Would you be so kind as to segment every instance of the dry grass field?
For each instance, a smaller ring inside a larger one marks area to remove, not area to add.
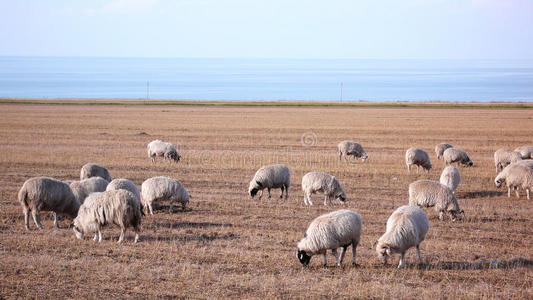
[[[506,190],[494,188],[493,152],[500,147],[513,148],[533,143],[533,109],[486,109],[331,107],[253,107],[105,105],[40,105],[0,104],[0,298],[142,298],[165,297],[190,298],[423,298],[471,299],[502,298],[524,299],[533,297],[533,200],[507,198]],[[191,203],[185,211],[168,212],[168,203],[143,220],[141,241],[133,245],[133,231],[128,231],[124,244],[116,245],[119,227],[111,226],[104,230],[104,241],[98,245],[89,238],[77,241],[67,219],[61,221],[62,229],[55,229],[49,212],[42,212],[44,230],[37,230],[32,221],[30,233],[24,229],[22,210],[16,198],[18,190],[27,178],[46,175],[62,180],[79,178],[80,167],[89,161],[106,166],[114,178],[129,178],[139,186],[148,177],[163,175],[178,178],[191,193]],[[397,257],[383,267],[371,246],[385,230],[385,222],[394,209],[408,202],[407,184],[422,177],[438,180],[444,164],[436,159],[433,148],[439,142],[448,142],[467,151],[475,164],[473,168],[460,168],[462,181],[456,192],[465,217],[461,222],[439,221],[433,209],[425,210],[430,220],[430,229],[421,249],[425,265],[417,267],[415,249],[407,253],[408,268],[396,270]],[[296,257],[296,246],[312,219],[321,214],[341,208],[356,210],[363,218],[362,240],[357,250],[357,267],[351,267],[351,247],[342,268],[333,267],[335,259],[329,254],[329,267],[323,269],[320,257],[313,257],[308,268],[302,268]],[[321,196],[313,196],[315,206],[304,207],[300,182],[303,175],[313,169],[337,175],[348,196],[348,203],[324,207]],[[282,163],[290,167],[292,184],[287,201],[278,199],[279,190],[274,190],[272,199],[250,199],[247,193],[249,182],[260,165]],[[163,139],[178,146],[183,161],[173,165],[159,160],[152,164],[146,153],[146,144],[155,139]],[[434,167],[429,174],[408,174],[404,161],[405,150],[414,145],[429,152]],[[351,139],[362,143],[370,157],[366,163],[339,163],[336,148],[338,141]]]

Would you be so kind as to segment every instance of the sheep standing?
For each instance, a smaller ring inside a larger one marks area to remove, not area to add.
[[[340,200],[341,202],[345,202],[347,198],[346,195],[336,177],[326,173],[322,172],[309,172],[303,176],[301,186],[304,193],[304,205],[313,205],[311,199],[311,194],[318,193],[323,193],[325,196],[324,200],[324,204],[326,207],[328,199],[331,204],[332,198]]]
[[[184,209],[189,200],[190,196],[179,180],[167,177],[159,176],[157,177],[153,177],[146,180],[142,183],[141,190],[142,197],[141,198],[141,202],[145,209],[153,215],[152,203],[167,200],[170,201],[169,213],[173,213],[173,203],[178,202],[182,204],[182,209]]]
[[[369,158],[367,154],[361,145],[361,144],[352,141],[347,140],[343,141],[338,144],[339,160],[340,161],[341,161],[343,156],[346,163],[347,159],[347,155],[348,156],[352,155],[356,161],[358,159],[356,158],[361,158],[364,163],[367,158]]]
[[[181,157],[173,144],[159,140],[155,140],[151,142],[147,145],[148,158],[151,158],[152,163],[154,163],[156,156],[163,157],[164,160],[179,162]]]
[[[259,190],[259,199],[261,199],[265,187],[268,191],[268,197],[270,200],[271,196],[270,190],[273,188],[281,188],[280,198],[284,197],[283,196],[283,192],[285,189],[285,199],[289,198],[288,197],[288,190],[290,186],[290,173],[289,168],[281,164],[276,164],[272,165],[263,166],[255,172],[254,178],[250,181],[249,186],[249,193],[252,198],[256,195]]]
[[[460,149],[456,148],[449,148],[444,151],[443,156],[443,160],[444,158],[445,165],[449,165],[453,163],[461,164],[464,166],[473,166],[473,161],[471,160],[466,152]]]
[[[522,159],[533,159],[533,146],[523,146],[516,148],[514,151],[520,152]]]
[[[452,220],[455,220],[463,213],[460,208],[457,199],[450,188],[436,181],[423,179],[414,182],[409,185],[409,205],[417,205],[421,207],[435,207],[435,211],[439,213],[439,219],[444,221],[444,214],[448,211]]]
[[[419,168],[421,165],[425,171],[429,172],[432,166],[430,160],[429,155],[424,150],[417,148],[412,147],[408,149],[405,154],[405,160],[408,170],[409,174],[411,170],[411,165],[416,165],[417,167],[417,173],[419,173]]]
[[[96,164],[90,163],[86,163],[81,169],[80,176],[80,180],[84,180],[93,177],[101,177],[109,182],[113,180],[109,172],[105,167]]]
[[[511,188],[515,190],[517,198],[519,198],[519,194],[518,190],[522,188],[526,190],[527,198],[529,201],[530,197],[530,191],[533,187],[533,168],[516,163],[508,166],[501,171],[495,179],[495,184],[498,188],[502,186],[505,181],[508,189],[508,197],[510,197]]]
[[[459,184],[461,179],[460,174],[457,168],[453,166],[446,166],[440,176],[440,183],[446,186],[454,193],[455,190]]]
[[[405,254],[410,247],[416,247],[419,264],[423,264],[420,252],[420,243],[424,240],[429,227],[429,221],[424,211],[417,206],[406,205],[400,207],[394,211],[387,221],[386,228],[386,232],[377,240],[376,251],[378,256],[385,265],[387,262],[387,258],[392,256],[395,253],[401,253],[401,258],[397,267],[400,268],[406,264],[405,259]]]
[[[443,153],[446,149],[454,147],[450,144],[444,143],[440,143],[435,146],[435,152],[438,160],[442,159]]]
[[[44,177],[35,177],[25,181],[18,194],[18,200],[22,206],[25,220],[25,227],[29,231],[29,212],[31,211],[34,222],[39,229],[44,228],[40,221],[39,211],[51,211],[57,214],[65,215],[71,218],[75,218],[81,205],[73,193],[71,189],[66,183],[52,178]],[[57,218],[56,216],[54,223],[58,228]]]
[[[96,232],[98,235],[98,241],[102,242],[102,234],[101,229],[107,225],[113,223],[117,225],[121,228],[121,232],[118,243],[123,241],[126,229],[132,226],[135,232],[135,244],[139,238],[141,220],[140,209],[136,198],[134,194],[125,190],[114,190],[98,193],[94,193],[89,196],[79,210],[78,215],[74,220],[74,225],[73,229],[77,238],[82,239],[84,234]],[[96,241],[97,236],[95,233],[94,240]]]
[[[496,150],[494,154],[494,161],[496,172],[497,173],[510,164],[522,160],[522,156],[521,156],[520,152],[508,150],[503,148]]]
[[[324,267],[327,266],[327,262],[326,253],[328,249],[331,249],[337,264],[340,268],[348,246],[352,245],[352,264],[356,266],[356,249],[359,244],[362,226],[361,216],[357,213],[349,210],[338,210],[320,216],[314,219],[309,226],[303,238],[297,245],[298,250],[297,257],[302,265],[307,266],[312,256],[318,254],[322,254],[324,261]],[[337,252],[338,247],[341,247],[340,258]]]

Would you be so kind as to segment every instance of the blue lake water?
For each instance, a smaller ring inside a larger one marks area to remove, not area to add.
[[[361,59],[216,59],[188,58],[101,58],[79,57],[18,57],[0,56],[0,97],[63,98],[147,98],[147,81],[150,99],[235,100],[339,100],[342,86],[342,98],[346,101],[364,100],[369,101],[435,101],[533,101],[533,60],[383,60]]]

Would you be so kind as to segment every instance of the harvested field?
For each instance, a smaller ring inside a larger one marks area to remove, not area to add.
[[[159,297],[202,298],[451,298],[507,298],[524,299],[533,297],[533,201],[526,200],[524,191],[519,199],[494,186],[494,150],[533,144],[533,110],[496,108],[295,107],[184,106],[0,104],[0,252],[0,297],[13,298],[136,298]],[[30,222],[31,232],[24,230],[22,210],[16,194],[26,179],[37,176],[48,176],[63,180],[78,179],[81,166],[92,161],[106,167],[114,178],[128,178],[139,186],[148,177],[163,175],[180,179],[191,195],[191,203],[185,211],[168,212],[168,203],[144,219],[140,243],[133,245],[133,232],[129,229],[125,243],[116,245],[119,228],[113,225],[104,230],[104,240],[100,245],[89,238],[77,241],[67,219],[61,221],[62,229],[55,229],[49,212],[42,212],[43,231]],[[379,262],[372,245],[385,230],[385,222],[394,209],[408,202],[408,184],[420,178],[439,179],[444,162],[437,160],[433,149],[439,142],[447,142],[468,152],[474,163],[473,168],[460,168],[461,183],[455,192],[466,217],[460,222],[440,221],[434,209],[425,209],[430,221],[430,229],[421,249],[424,266],[416,267],[416,251],[412,248],[407,254],[408,268],[396,270],[397,256],[385,267]],[[340,208],[348,208],[358,212],[363,218],[362,240],[357,250],[357,267],[351,267],[351,247],[341,269],[334,266],[334,258],[328,253],[329,267],[323,269],[321,256],[313,257],[308,268],[302,268],[296,257],[296,246],[312,219],[321,214]],[[247,193],[249,182],[260,165],[282,163],[290,167],[292,184],[287,201],[278,199],[279,190],[272,190],[273,199],[250,199]],[[324,207],[321,196],[313,196],[314,207],[304,207],[300,181],[308,171],[325,171],[338,177],[348,197],[347,203]],[[146,153],[146,144],[156,138],[175,144],[183,159],[177,164],[157,160],[153,165]],[[430,173],[408,174],[404,159],[405,149],[416,146],[427,151],[434,166]],[[336,145],[347,138],[362,144],[369,156],[367,162],[339,163]]]

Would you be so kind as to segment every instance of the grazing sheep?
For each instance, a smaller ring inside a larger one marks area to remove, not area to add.
[[[423,179],[424,180],[417,180],[409,185],[409,205],[417,205],[421,207],[435,207],[435,211],[439,213],[439,219],[442,221],[446,212],[450,213],[451,219],[455,221],[463,212],[460,208],[457,199],[450,188],[436,181]]]
[[[330,248],[336,259],[337,266],[341,266],[348,246],[352,245],[352,264],[356,266],[356,249],[359,244],[362,226],[361,216],[357,213],[349,210],[338,210],[320,216],[314,219],[309,226],[303,238],[297,245],[298,250],[297,257],[302,265],[307,266],[312,256],[318,254],[322,254],[324,261],[324,267],[327,266],[326,252]],[[337,252],[338,247],[341,247],[340,258]]]
[[[455,190],[459,184],[461,179],[460,174],[457,168],[453,166],[446,166],[440,176],[440,183],[446,186],[454,193]]]
[[[411,165],[416,165],[417,167],[417,173],[419,173],[419,168],[421,165],[425,171],[429,172],[432,166],[428,154],[424,150],[417,148],[412,147],[408,149],[405,154],[405,159],[409,174],[411,170]]]
[[[183,210],[189,201],[190,196],[179,180],[161,176],[158,177],[153,177],[146,180],[142,183],[141,190],[142,195],[141,202],[147,212],[153,215],[152,203],[160,201],[166,200],[170,201],[169,213],[173,213],[173,202],[181,202]]]
[[[440,143],[435,146],[435,152],[438,160],[442,159],[443,153],[446,149],[454,147],[450,144],[444,143]]]
[[[138,242],[141,222],[141,218],[140,211],[136,197],[133,193],[125,190],[114,190],[98,193],[94,193],[89,196],[79,210],[78,215],[74,220],[74,225],[73,229],[77,238],[82,239],[84,234],[89,234],[95,232],[94,240],[96,241],[97,237],[96,232],[98,235],[98,241],[102,242],[102,236],[101,229],[107,225],[113,223],[117,225],[121,228],[121,232],[118,243],[123,241],[125,232],[128,227],[132,226],[135,232],[135,243]]]
[[[111,183],[112,179],[112,178],[109,172],[106,168],[96,164],[90,163],[86,163],[81,169],[80,176],[80,180],[84,180],[93,177],[101,177]]]
[[[18,200],[22,206],[25,220],[25,227],[29,231],[29,213],[31,209],[34,222],[39,229],[44,228],[40,221],[39,211],[51,211],[55,213],[55,218],[54,225],[58,228],[57,218],[57,214],[65,215],[71,218],[75,218],[81,205],[73,193],[71,189],[66,183],[52,178],[44,177],[37,177],[26,180],[18,194]]]
[[[86,198],[92,193],[97,192],[101,192],[105,191],[107,186],[108,186],[109,182],[101,177],[92,177],[87,179],[79,181],[74,181],[69,185],[72,191],[80,203],[83,204]]]
[[[522,164],[514,163],[516,164],[511,164],[503,169],[498,175],[495,179],[495,183],[496,187],[500,188],[505,181],[508,189],[508,197],[510,197],[511,188],[515,190],[517,198],[519,198],[519,194],[518,190],[521,188],[526,190],[527,198],[529,201],[530,197],[530,191],[533,186],[533,170],[531,167],[525,166]]]
[[[328,199],[331,204],[332,198],[340,200],[341,202],[345,202],[347,198],[346,195],[336,177],[326,173],[322,172],[309,172],[303,176],[301,186],[304,193],[304,205],[313,205],[311,198],[311,194],[320,193],[325,194],[324,204],[326,207]]]
[[[520,152],[522,159],[533,159],[533,146],[523,146],[516,148],[514,151]]]
[[[147,146],[148,157],[152,159],[152,163],[155,162],[155,156],[163,157],[164,160],[169,160],[169,162],[173,160],[177,163],[181,157],[173,144],[159,140],[155,140],[150,142]]]
[[[466,152],[460,149],[451,147],[445,150],[443,154],[443,158],[445,162],[445,165],[449,165],[453,163],[461,164],[464,166],[473,166],[473,163]]]
[[[142,209],[140,192],[139,191],[136,185],[131,181],[130,180],[121,178],[122,179],[115,179],[110,182],[107,186],[106,191],[115,190],[119,190],[121,189],[126,190],[132,192],[135,196],[138,202],[140,210],[141,210],[141,215],[145,215]]]
[[[420,243],[424,240],[429,227],[429,222],[427,217],[423,210],[416,206],[408,205],[398,207],[387,220],[386,228],[386,232],[377,240],[376,251],[379,257],[385,265],[389,256],[395,253],[401,253],[401,258],[398,265],[398,269],[405,265],[405,254],[409,248],[416,246],[419,264],[423,264],[420,252]]]
[[[289,198],[288,197],[288,190],[290,186],[290,173],[289,168],[285,166],[280,164],[271,165],[263,166],[255,172],[254,178],[250,181],[249,186],[249,193],[252,198],[256,195],[259,190],[259,198],[260,200],[263,194],[263,189],[267,188],[268,192],[268,197],[270,200],[271,196],[270,190],[273,188],[281,188],[280,198],[284,197],[283,196],[283,192],[285,189],[285,199]]]
[[[341,161],[343,156],[344,156],[344,160],[347,161],[347,156],[348,156],[352,155],[356,161],[358,159],[356,158],[361,158],[364,163],[367,158],[369,158],[367,154],[361,145],[361,144],[352,141],[346,140],[339,143],[338,146],[339,157],[339,161]]]
[[[494,160],[496,172],[497,173],[510,164],[522,160],[522,156],[521,156],[520,152],[508,150],[503,148],[496,150],[494,154]]]

